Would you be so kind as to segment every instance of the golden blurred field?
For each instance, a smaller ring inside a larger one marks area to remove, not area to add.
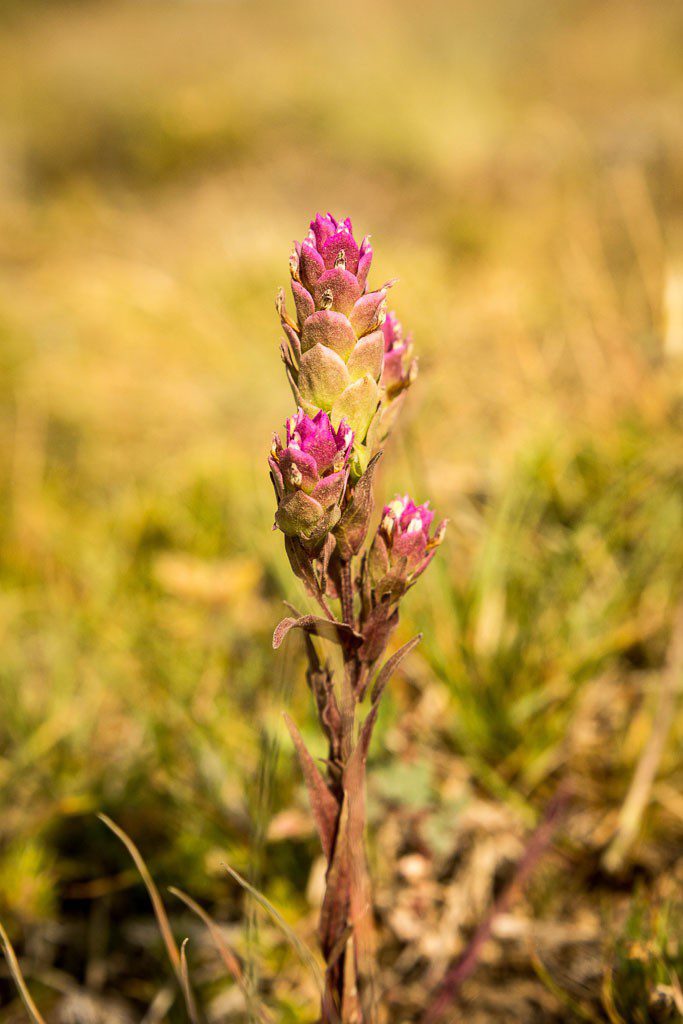
[[[275,534],[265,456],[292,403],[279,359],[274,290],[286,282],[288,250],[317,209],[352,215],[358,234],[373,233],[375,283],[398,276],[391,303],[416,340],[421,369],[406,418],[384,461],[382,492],[409,489],[452,521],[438,564],[408,601],[400,639],[421,627],[427,636],[394,688],[374,749],[370,797],[388,1020],[412,1022],[504,884],[560,782],[575,794],[553,850],[497,927],[466,992],[471,1021],[675,1021],[683,1003],[683,784],[680,634],[683,628],[683,8],[677,0],[374,2],[4,0],[0,18],[0,912],[47,1022],[185,1021],[145,894],[124,850],[94,815],[104,810],[135,838],[161,888],[179,885],[209,909],[252,964],[256,987],[279,1021],[314,1021],[315,987],[277,928],[252,912],[221,865],[227,860],[261,887],[303,939],[312,944],[320,878],[305,800],[278,714],[288,706],[316,743],[297,645],[274,655],[269,642],[284,597],[299,597]],[[169,895],[167,905],[210,1021],[250,1020],[198,923]],[[0,977],[0,1021],[24,1019],[5,972]],[[635,776],[642,806],[624,804]]]

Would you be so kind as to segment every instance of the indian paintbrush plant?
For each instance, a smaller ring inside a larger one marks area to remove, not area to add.
[[[385,660],[386,648],[398,623],[400,602],[429,564],[444,536],[445,520],[433,529],[434,512],[405,494],[385,505],[373,536],[369,537],[374,505],[373,483],[378,460],[417,370],[412,341],[386,306],[386,293],[392,282],[373,292],[366,286],[373,254],[367,237],[358,246],[349,221],[317,214],[307,238],[293,249],[290,264],[296,319],[289,317],[282,291],[276,301],[285,335],[282,354],[297,407],[280,436],[275,434],[268,462],[276,497],[275,528],[282,532],[291,568],[320,607],[320,614],[301,614],[295,610],[276,627],[272,644],[277,648],[295,627],[304,633],[308,664],[307,679],[327,748],[323,772],[312,757],[292,720],[285,717],[300,761],[327,867],[318,935],[326,967],[319,1024],[377,1024],[377,1003],[374,987],[373,903],[365,848],[365,777],[368,752],[381,698],[393,672],[421,638],[416,636]],[[196,1024],[201,1018],[189,978],[184,943],[177,947],[160,894],[133,840],[106,815],[99,817],[126,846],[147,887],[168,956],[184,996],[189,1019]],[[249,979],[206,912],[188,895],[173,887],[170,891],[207,924],[224,963],[259,1021],[270,1017],[254,1007]],[[32,1021],[46,1024],[28,990],[6,931],[0,926],[0,945]],[[320,648],[320,641],[338,646],[343,667],[338,679]],[[260,895],[227,864],[228,873],[258,899]]]
[[[282,356],[297,408],[285,426],[284,442],[275,434],[269,461],[277,505],[274,528],[281,530],[291,567],[320,608],[321,615],[293,613],[276,627],[273,643],[276,649],[294,627],[304,632],[308,664],[307,679],[328,751],[322,772],[289,717],[285,717],[300,761],[327,867],[318,935],[326,966],[321,1024],[373,1024],[376,1018],[372,895],[365,849],[365,776],[368,751],[383,692],[393,671],[421,637],[414,637],[382,664],[386,649],[398,622],[400,601],[426,569],[445,533],[445,520],[432,533],[433,511],[405,495],[385,505],[376,533],[368,539],[374,504],[374,473],[386,441],[417,372],[412,343],[393,313],[386,313],[386,295],[393,281],[374,291],[367,286],[373,253],[367,236],[358,244],[350,220],[317,214],[303,243],[295,243],[290,259],[291,286],[296,316],[289,315],[282,290],[276,303],[284,333]],[[319,641],[339,646],[342,668],[339,681],[320,649]]]

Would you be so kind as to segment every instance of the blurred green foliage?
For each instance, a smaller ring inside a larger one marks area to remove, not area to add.
[[[681,945],[683,922],[680,905],[668,903],[653,908],[646,896],[641,894],[636,896],[630,913],[616,944],[615,970],[611,980],[614,1004],[618,1013],[635,1024],[648,1024],[659,1021],[676,1021],[681,1017],[679,992],[676,988],[683,973],[683,952]]]

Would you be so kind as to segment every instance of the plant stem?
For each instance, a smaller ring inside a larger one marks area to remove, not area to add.
[[[372,902],[365,842],[366,825],[365,760],[358,760],[359,751],[355,751],[356,713],[360,660],[356,649],[351,643],[342,645],[344,668],[341,693],[341,727],[340,746],[342,781],[342,801],[339,808],[335,856],[339,852],[342,871],[328,870],[326,904],[344,906],[344,923],[330,958],[333,962],[329,968],[329,980],[336,994],[342,1024],[374,1024],[375,1014],[372,986],[373,976]],[[340,562],[339,568],[340,596],[344,623],[355,630],[355,597],[351,559]],[[324,1007],[323,1024],[331,1020]],[[339,941],[345,945],[339,956]]]
[[[341,592],[342,618],[345,623],[355,629],[354,602],[352,572],[352,564],[350,559],[348,560],[342,560],[340,564]]]

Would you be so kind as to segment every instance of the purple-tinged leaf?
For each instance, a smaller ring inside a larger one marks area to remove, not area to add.
[[[283,288],[279,288],[276,297],[276,310],[282,324],[288,326],[291,330],[296,331],[296,325],[287,311],[285,293]]]
[[[303,285],[293,279],[291,283],[291,288],[297,314],[298,324],[302,325],[307,318],[314,312],[315,308],[312,296]]]
[[[348,803],[345,795],[339,814],[333,853],[329,865],[326,878],[326,889],[319,924],[319,936],[322,949],[326,959],[346,930],[348,922]]]
[[[318,556],[320,564],[320,589],[322,594],[327,593],[328,575],[328,571],[330,559],[336,547],[336,540],[333,534],[328,534],[322,546]]]
[[[356,335],[359,338],[377,329],[382,324],[386,309],[386,294],[384,290],[367,293],[358,299],[350,312],[349,318]]]
[[[303,581],[307,591],[315,597],[319,591],[318,582],[311,558],[298,539],[285,536],[285,549],[292,569],[296,576]]]
[[[419,644],[422,638],[422,634],[420,633],[407,642],[400,648],[387,660],[377,676],[371,695],[371,700],[373,705],[378,703],[389,680],[392,675],[397,669],[406,656]]]
[[[356,343],[356,337],[350,322],[344,314],[330,310],[320,310],[309,316],[302,326],[301,347],[303,353],[317,344],[321,344],[334,350],[346,362]]]
[[[297,619],[289,617],[282,620],[275,629],[273,637],[273,647],[276,649],[280,647],[290,630],[295,628],[302,629],[307,633],[315,635],[341,645],[350,645],[354,647],[359,647],[363,640],[362,636],[351,627],[343,623],[312,615],[305,615]]]
[[[390,602],[385,602],[376,606],[367,618],[363,630],[364,641],[359,654],[363,661],[371,664],[381,657],[398,622],[398,612]]]
[[[285,713],[283,717],[295,746],[308,792],[312,812],[323,850],[329,863],[332,856],[338,816],[340,808],[335,798],[328,787],[292,719]]]

